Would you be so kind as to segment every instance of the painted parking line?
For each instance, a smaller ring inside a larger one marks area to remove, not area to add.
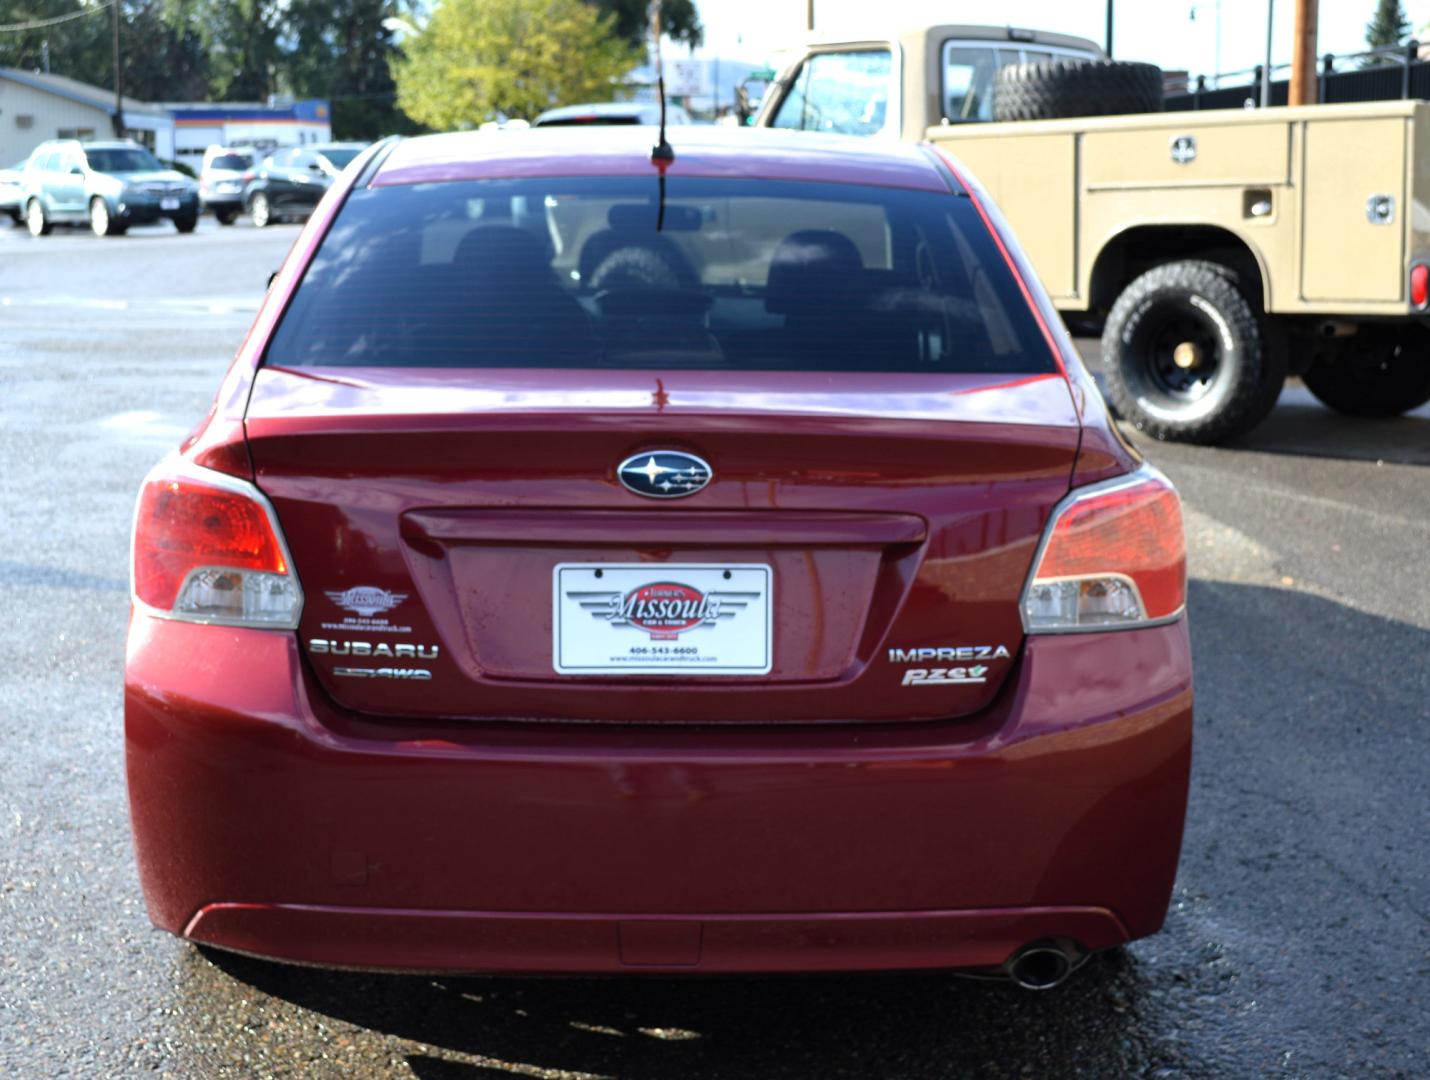
[[[234,313],[251,314],[258,310],[262,300],[248,297],[197,297],[142,299],[136,300],[54,296],[38,297],[0,297],[0,308],[88,310],[112,312],[122,311],[225,315]]]

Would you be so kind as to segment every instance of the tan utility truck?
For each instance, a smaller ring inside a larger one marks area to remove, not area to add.
[[[1112,64],[1087,40],[997,28],[935,25],[888,40],[821,42],[802,48],[768,93],[755,124],[931,142],[971,170],[1000,206],[1058,308],[1073,326],[1101,326],[1105,387],[1117,411],[1158,438],[1214,443],[1250,430],[1273,407],[1287,373],[1300,375],[1319,400],[1340,411],[1361,416],[1394,416],[1430,401],[1430,104],[1398,101],[1253,110],[1161,112],[1160,72],[1149,65]]]

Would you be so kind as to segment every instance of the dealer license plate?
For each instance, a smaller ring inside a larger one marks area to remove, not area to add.
[[[640,675],[660,674],[759,675],[771,671],[771,567],[757,564],[557,564],[553,576],[553,665],[561,674]]]
[[[171,198],[167,197],[160,200],[160,204],[161,210],[167,211],[178,210],[180,206],[180,200],[177,198]]]

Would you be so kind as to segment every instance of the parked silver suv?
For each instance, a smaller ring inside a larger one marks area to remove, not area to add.
[[[199,175],[199,193],[204,209],[212,212],[221,225],[232,225],[243,209],[244,174],[254,165],[255,154],[253,150],[212,145],[206,150]]]
[[[93,142],[59,140],[43,143],[32,153],[24,173],[24,205],[26,221],[32,236],[46,235],[56,223],[88,224],[98,236],[121,235],[129,226],[169,218],[181,233],[193,232],[200,211],[196,185],[179,172],[164,167],[145,147],[128,140]]]

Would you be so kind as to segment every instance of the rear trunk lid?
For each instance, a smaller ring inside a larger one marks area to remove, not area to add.
[[[257,374],[246,423],[258,484],[274,502],[307,599],[299,633],[313,673],[337,704],[383,716],[666,723],[895,721],[968,715],[988,705],[1016,662],[1022,638],[1018,599],[1045,522],[1069,486],[1080,434],[1067,383],[1061,376],[760,373],[326,368],[319,372],[266,367]],[[670,451],[709,465],[708,486],[683,498],[650,498],[623,485],[617,471]]]

